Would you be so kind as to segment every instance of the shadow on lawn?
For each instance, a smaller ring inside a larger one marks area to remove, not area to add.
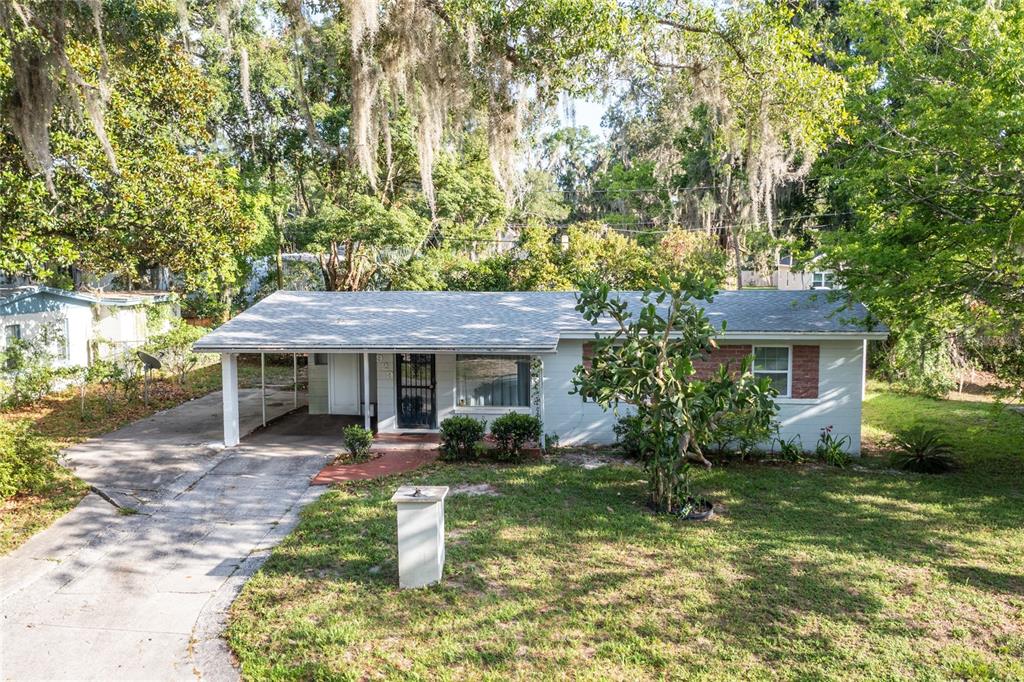
[[[393,508],[388,500],[397,480],[352,486],[308,510],[301,526],[262,569],[266,577],[286,576],[288,589],[274,595],[291,608],[324,592],[323,580],[343,582],[347,593],[337,608],[359,608],[368,631],[380,636],[399,628],[426,633],[416,646],[429,648],[434,618],[456,619],[465,647],[445,655],[445,663],[497,665],[533,655],[529,646],[513,646],[518,636],[476,639],[473,633],[491,631],[500,623],[512,623],[517,633],[543,632],[593,640],[589,645],[619,656],[623,647],[655,669],[669,664],[663,649],[682,646],[704,633],[757,657],[773,648],[785,648],[787,658],[847,660],[851,652],[807,624],[826,621],[870,629],[873,636],[906,635],[917,627],[886,616],[888,591],[899,588],[900,576],[879,576],[873,560],[909,570],[927,567],[1004,597],[1022,593],[1020,577],[988,568],[965,565],[981,546],[964,529],[1009,529],[1024,524],[1024,514],[1012,504],[977,504],[956,478],[897,477],[875,473],[743,466],[717,470],[706,481],[728,505],[728,513],[716,522],[695,526],[646,511],[643,484],[636,469],[609,467],[588,472],[567,466],[537,466],[514,468],[437,466],[414,474],[418,483],[448,484],[488,482],[497,487],[500,496],[454,497],[447,502],[448,556],[445,581],[439,589],[398,592]],[[588,624],[589,632],[573,632],[579,618]],[[997,501],[1004,491],[990,490]]]

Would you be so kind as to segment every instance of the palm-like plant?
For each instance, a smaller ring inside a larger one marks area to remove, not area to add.
[[[892,441],[897,450],[893,455],[893,465],[898,468],[921,473],[942,473],[953,469],[956,465],[952,446],[941,432],[921,425],[917,425],[898,434]]]

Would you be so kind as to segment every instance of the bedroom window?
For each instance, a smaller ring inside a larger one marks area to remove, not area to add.
[[[456,393],[457,405],[461,407],[528,407],[530,399],[530,357],[517,355],[467,355],[459,354],[456,360]]]
[[[791,348],[783,346],[755,346],[754,351],[753,373],[755,377],[766,377],[770,379],[773,387],[777,390],[779,397],[786,397],[790,396],[791,376]]]

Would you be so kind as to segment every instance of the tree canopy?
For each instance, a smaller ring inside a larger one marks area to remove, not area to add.
[[[720,287],[742,287],[750,271],[767,278],[786,254],[799,268],[815,259],[895,330],[891,362],[929,354],[941,370],[964,358],[1024,387],[1024,246],[1021,235],[1022,3],[898,0],[781,3],[753,0],[723,5],[703,0],[581,1],[367,0],[334,3],[315,0],[0,0],[0,272],[68,285],[72,274],[113,275],[118,286],[148,286],[154,270],[170,271],[172,286],[186,292],[202,290],[228,304],[244,279],[273,260],[272,281],[256,283],[260,292],[287,286],[285,252],[311,253],[325,289],[576,289],[596,275],[614,287],[644,289],[672,272],[710,279]],[[605,102],[602,131],[579,124],[571,112],[579,97]]]

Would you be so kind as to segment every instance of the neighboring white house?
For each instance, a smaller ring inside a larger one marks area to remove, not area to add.
[[[831,290],[839,287],[833,270],[819,266],[823,256],[819,254],[810,260],[802,270],[793,270],[793,258],[790,254],[781,256],[776,270],[774,286],[781,290]]]
[[[833,270],[818,266],[823,256],[819,254],[806,263],[802,269],[794,270],[794,258],[790,255],[784,255],[780,257],[775,269],[768,274],[753,270],[742,270],[744,287],[772,287],[782,290],[828,290],[841,288]]]
[[[221,354],[224,394],[225,443],[230,446],[238,443],[237,355],[247,353],[289,353],[309,355],[309,412],[358,415],[382,432],[433,431],[447,416],[463,414],[490,420],[509,411],[532,412],[542,418],[545,432],[557,435],[562,444],[606,444],[614,441],[615,415],[571,392],[574,369],[586,361],[595,333],[610,332],[610,320],[593,327],[575,310],[576,298],[573,292],[279,292],[267,297],[196,343],[195,351]],[[716,326],[728,322],[717,353],[700,364],[699,372],[710,372],[721,363],[754,354],[756,374],[771,377],[779,391],[781,433],[784,439],[799,435],[805,447],[812,448],[824,427],[832,426],[837,437],[849,436],[851,452],[859,452],[866,341],[887,337],[886,329],[867,330],[854,320],[868,317],[859,303],[842,310],[842,304],[816,292],[747,290],[719,292],[705,310]],[[634,291],[615,294],[636,303],[640,295]]]
[[[147,306],[171,301],[167,292],[91,292],[69,291],[42,286],[0,287],[0,349],[14,339],[49,339],[51,356],[57,366],[84,366],[99,358],[109,357],[125,350],[137,348],[146,342],[149,332]]]

